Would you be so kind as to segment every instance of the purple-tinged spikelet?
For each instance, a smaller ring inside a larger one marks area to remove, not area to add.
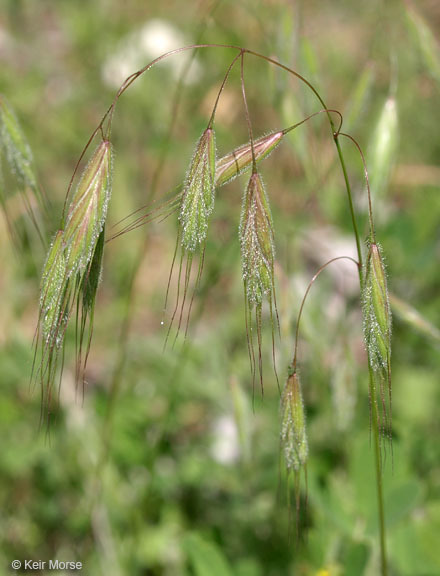
[[[64,232],[64,242],[66,257],[66,267],[68,276],[77,272],[84,274],[91,260],[100,234],[105,224],[109,199],[111,194],[112,174],[112,149],[110,141],[104,140],[96,149],[80,180],[73,196],[68,210]]]
[[[219,187],[229,182],[247,170],[251,168],[253,163],[252,148],[251,144],[247,143],[237,148],[230,153],[217,160],[216,165],[216,186]],[[255,141],[253,146],[255,159],[256,163],[269,156],[272,152],[280,143],[284,135],[283,131],[277,131],[264,136]]]
[[[41,282],[39,324],[36,345],[36,359],[39,363],[32,376],[40,381],[43,391],[43,401],[49,414],[52,400],[52,389],[59,365],[59,359],[63,346],[66,329],[74,307],[77,307],[76,323],[77,339],[77,378],[84,374],[91,341],[94,307],[101,272],[104,243],[104,231],[108,204],[111,193],[112,167],[112,149],[109,141],[103,140],[95,150],[79,181],[70,203],[64,225],[57,233],[50,247],[44,268]],[[83,340],[86,339],[86,352],[83,359]]]

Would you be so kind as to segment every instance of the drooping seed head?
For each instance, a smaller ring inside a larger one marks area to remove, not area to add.
[[[111,194],[112,172],[112,149],[110,141],[103,141],[96,149],[79,182],[69,207],[64,233],[64,242],[66,253],[66,265],[68,276],[78,271],[83,274],[91,260],[100,234],[105,224],[109,199]]]
[[[213,129],[209,127],[204,132],[197,143],[191,163],[187,173],[183,189],[182,204],[179,218],[181,226],[181,245],[187,252],[194,252],[198,246],[206,240],[209,218],[214,208],[215,196],[215,172],[216,168],[215,157],[215,134]]]
[[[308,444],[306,430],[306,421],[303,401],[300,380],[296,371],[292,371],[289,375],[284,388],[281,400],[281,434],[280,432],[281,445],[284,455],[285,465],[288,472],[300,470],[307,463],[308,449]]]
[[[263,182],[258,172],[254,172],[251,176],[243,197],[242,209],[239,233],[240,239],[242,266],[242,273],[246,291],[246,298],[249,305],[260,307],[264,297],[272,294],[274,286],[274,270],[273,272],[275,253],[272,218],[268,201]]]
[[[231,181],[244,172],[252,167],[253,161],[251,144],[247,143],[239,147],[230,153],[217,160],[216,165],[216,186],[219,187]],[[280,143],[284,135],[283,131],[278,131],[267,135],[260,138],[254,142],[254,153],[256,162],[268,157],[272,152]]]
[[[391,312],[389,302],[386,273],[380,246],[371,242],[365,265],[365,277],[363,299],[364,325],[364,333],[370,364],[373,370],[389,373],[389,365],[391,353]]]

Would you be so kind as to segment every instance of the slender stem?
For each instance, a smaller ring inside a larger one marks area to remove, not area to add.
[[[357,140],[350,135],[349,134],[338,131],[338,135],[343,136],[347,138],[353,142],[357,149],[361,157],[362,163],[363,163],[364,173],[366,183],[368,200],[369,221],[370,227],[370,239],[372,243],[375,242],[375,229],[374,224],[371,197],[371,191],[369,181],[368,171],[364,154]]]
[[[378,414],[374,381],[374,378],[371,366],[369,366],[369,383],[370,393],[371,413],[372,425],[374,437],[375,468],[376,478],[376,488],[379,519],[380,548],[381,562],[381,572],[382,576],[388,576],[386,549],[386,539],[385,516],[383,497],[382,474],[381,453],[379,433]]]
[[[222,93],[231,71],[235,64],[238,59],[242,56],[243,52],[241,50],[234,58],[228,68],[221,85],[214,105],[208,126],[210,128],[212,128],[216,112],[220,97]]]
[[[300,323],[305,302],[312,286],[317,278],[326,267],[332,263],[339,260],[346,259],[353,262],[359,269],[359,263],[354,259],[348,256],[340,256],[331,259],[321,266],[315,274],[309,284],[304,295],[300,308],[298,315],[296,327],[295,341],[294,350],[294,355],[292,363],[293,370],[296,371],[299,332]]]
[[[363,289],[363,263],[360,237],[357,225],[354,209],[351,188],[349,181],[346,167],[344,158],[337,135],[335,135],[334,140],[336,145],[341,166],[345,182],[349,206],[352,222],[353,230],[355,238],[357,251],[358,256],[359,266],[358,270],[361,290]],[[333,120],[330,120],[330,121],[333,126]]]
[[[299,122],[289,127],[282,130],[282,133],[285,135],[308,121],[314,117],[323,113],[325,113],[328,115],[329,112],[337,114],[339,117],[340,123],[338,129],[338,134],[342,126],[343,120],[342,114],[338,110],[334,109],[329,109],[325,108],[323,109],[311,114]]]
[[[243,100],[245,111],[245,115],[248,128],[249,138],[251,146],[252,162],[252,173],[254,174],[257,172],[254,146],[253,133],[248,106],[245,87],[244,76],[244,50],[241,53],[241,87]]]

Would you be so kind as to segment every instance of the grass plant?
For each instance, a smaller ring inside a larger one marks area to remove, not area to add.
[[[239,46],[200,44],[174,50],[157,58],[125,80],[82,153],[69,186],[60,227],[50,248],[43,275],[40,300],[40,318],[36,339],[36,361],[35,376],[40,382],[47,415],[52,411],[52,390],[62,361],[65,333],[73,311],[76,307],[77,382],[83,381],[92,338],[95,302],[101,271],[105,241],[104,236],[112,177],[112,147],[110,141],[116,105],[123,94],[139,77],[164,59],[188,50],[205,49],[225,49],[235,52],[219,90],[208,124],[198,141],[182,187],[170,199],[124,219],[124,228],[113,239],[153,219],[163,219],[178,211],[179,224],[176,246],[167,289],[166,308],[174,266],[177,261],[177,296],[168,325],[166,342],[176,322],[176,338],[184,324],[186,337],[194,296],[200,285],[210,218],[214,209],[216,189],[247,170],[251,173],[243,197],[239,232],[245,300],[245,318],[252,377],[254,382],[257,368],[263,393],[262,323],[264,301],[268,303],[272,334],[273,365],[275,369],[275,337],[279,324],[275,290],[275,252],[274,225],[267,193],[257,166],[279,145],[284,135],[321,112],[326,113],[343,174],[358,257],[357,263],[364,313],[364,329],[370,379],[369,395],[375,454],[381,554],[381,574],[388,574],[382,483],[382,437],[386,435],[391,440],[391,319],[385,270],[373,223],[373,211],[366,164],[361,148],[352,136],[341,132],[342,114],[327,108],[322,97],[311,83],[296,71],[266,56]],[[289,128],[276,131],[255,140],[246,93],[244,70],[247,58],[257,58],[295,77],[312,91],[323,109]],[[297,366],[297,343],[294,358],[289,370],[281,401],[282,410],[281,441],[287,472],[299,473],[306,465],[308,454],[304,406]],[[214,127],[218,103],[232,69],[239,60],[244,113],[249,133],[249,142],[217,160]],[[364,265],[356,214],[345,160],[340,142],[341,137],[349,138],[356,145],[364,163],[368,197],[368,209],[370,226],[368,252]],[[72,195],[76,173],[94,138],[100,140]],[[297,510],[299,515],[299,480],[295,478]],[[195,254],[197,254],[196,279],[192,280]],[[333,111],[340,116],[339,128],[334,124]],[[189,305],[185,307],[190,286],[193,292]]]

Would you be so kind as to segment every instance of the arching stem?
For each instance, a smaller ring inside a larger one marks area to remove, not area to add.
[[[298,347],[299,331],[300,323],[305,303],[312,286],[323,270],[325,270],[328,266],[334,262],[339,261],[344,259],[353,262],[359,269],[359,262],[353,258],[348,256],[340,256],[331,259],[321,266],[315,274],[309,283],[301,303],[300,309],[298,315],[296,326],[295,342],[294,349],[294,354],[292,363],[292,367],[294,371],[296,371],[297,363],[297,355]]]

